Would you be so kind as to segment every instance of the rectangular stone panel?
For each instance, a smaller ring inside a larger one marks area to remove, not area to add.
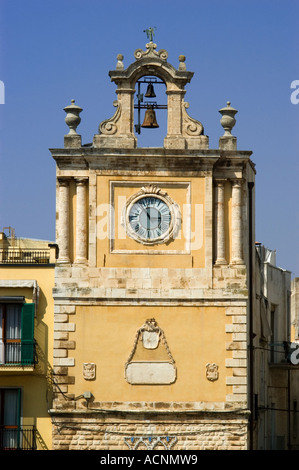
[[[162,362],[132,362],[127,365],[126,372],[126,377],[127,381],[131,384],[169,384],[173,383],[176,379],[176,372],[175,368],[172,363]]]

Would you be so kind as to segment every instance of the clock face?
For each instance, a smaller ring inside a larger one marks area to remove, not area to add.
[[[149,240],[150,241],[163,238],[169,231],[172,223],[172,213],[167,203],[162,199],[156,196],[144,196],[135,201],[129,209],[128,215],[128,219],[130,231],[134,233],[136,237],[145,241]]]

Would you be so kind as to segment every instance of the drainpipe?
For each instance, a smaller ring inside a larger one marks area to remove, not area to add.
[[[254,182],[248,182],[248,188],[249,208],[248,206],[249,214],[249,397],[250,419],[250,450],[253,450],[253,442],[254,420],[254,381],[253,358],[253,340],[254,336],[253,331],[253,260],[254,262],[253,255],[254,257],[253,248],[253,226],[252,191],[254,186]]]

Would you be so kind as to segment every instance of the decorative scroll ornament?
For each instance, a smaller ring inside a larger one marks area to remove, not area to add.
[[[138,60],[145,58],[159,58],[165,61],[167,60],[168,56],[168,52],[164,49],[157,51],[156,52],[157,44],[153,43],[154,42],[150,42],[146,44],[146,46],[147,50],[145,51],[141,49],[137,49],[134,53],[135,58]]]
[[[167,194],[166,192],[162,190],[158,187],[154,185],[149,185],[142,187],[140,191],[141,192],[145,194],[151,194],[149,193],[155,194],[159,194],[163,196],[167,196]]]
[[[148,319],[142,327],[138,329],[135,339],[132,351],[125,365],[125,376],[128,383],[133,384],[157,384],[155,385],[170,384],[176,380],[176,371],[175,362],[170,351],[163,331],[158,325],[155,319]],[[150,355],[148,360],[144,359],[140,360],[133,360],[138,346],[141,342],[145,349],[157,349],[159,345],[163,348],[168,360],[164,360],[157,356],[157,360],[154,360],[152,354]]]
[[[207,364],[206,365],[206,378],[211,381],[215,381],[218,380],[219,376],[219,366],[215,363],[209,363]]]
[[[189,106],[189,103],[185,102],[182,102],[183,127],[184,134],[190,136],[197,136],[202,135],[204,131],[203,126],[199,121],[194,119],[189,116],[186,110]]]
[[[115,113],[113,117],[109,119],[103,121],[99,126],[99,133],[101,134],[108,135],[112,135],[116,133],[117,131],[117,124],[116,124],[119,119],[121,115],[121,103],[117,100],[113,102],[113,106],[117,108]]]

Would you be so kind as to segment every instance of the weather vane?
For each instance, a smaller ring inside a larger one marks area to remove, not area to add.
[[[155,27],[149,27],[151,28],[147,28],[147,29],[143,31],[146,33],[147,37],[151,43],[153,41],[154,31],[157,28]]]

